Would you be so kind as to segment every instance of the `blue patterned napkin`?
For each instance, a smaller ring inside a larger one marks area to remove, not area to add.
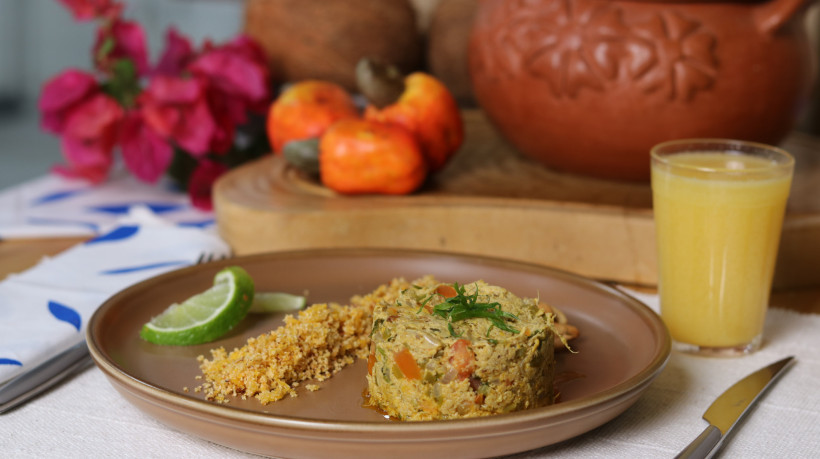
[[[83,339],[87,321],[99,305],[119,290],[153,276],[195,263],[203,252],[223,257],[230,253],[229,246],[211,230],[169,223],[159,218],[148,206],[131,206],[128,215],[113,228],[52,258],[47,258],[25,272],[10,276],[0,283],[0,383],[41,362]]]
[[[47,175],[0,192],[0,239],[77,236],[93,236],[107,232],[136,207],[147,208],[167,221],[183,226],[209,227],[214,224],[214,214],[193,208],[186,194],[177,190],[167,181],[154,185],[142,183],[130,175],[121,171],[112,174],[111,178],[102,184],[96,185],[55,175]]]

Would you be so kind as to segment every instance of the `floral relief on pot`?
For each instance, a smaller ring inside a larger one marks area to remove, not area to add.
[[[797,26],[806,0],[771,0],[762,3],[661,1],[651,2],[583,0],[483,0],[480,5],[470,43],[470,73],[478,102],[509,141],[525,154],[559,170],[614,179],[647,180],[649,167],[648,152],[653,144],[673,138],[710,136],[742,138],[776,144],[789,131],[796,118],[796,108],[805,97],[810,80],[805,32]]]

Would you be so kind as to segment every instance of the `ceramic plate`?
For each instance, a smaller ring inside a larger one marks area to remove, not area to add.
[[[367,249],[361,250],[342,249],[274,253],[240,257],[178,270],[148,280],[120,292],[101,306],[89,322],[88,341],[92,356],[114,386],[132,404],[171,427],[232,448],[258,454],[281,457],[484,457],[515,453],[560,442],[608,422],[633,404],[667,363],[670,351],[670,338],[659,316],[638,301],[608,286],[578,276],[540,266],[497,259],[430,252]],[[143,341],[137,336],[141,325],[170,305],[208,288],[217,270],[230,265],[241,265],[252,275],[259,291],[308,292],[309,303],[330,301],[345,302],[353,295],[367,292],[397,276],[410,280],[432,273],[443,281],[465,283],[480,279],[505,287],[519,296],[539,296],[565,312],[571,323],[579,327],[582,335],[572,343],[577,353],[557,352],[560,401],[551,406],[502,415],[460,420],[409,423],[387,420],[376,411],[362,406],[366,364],[361,360],[320,385],[318,392],[299,391],[299,396],[264,406],[253,399],[217,404],[206,401],[195,389],[200,383],[196,357],[220,345],[229,350],[243,345],[247,339],[280,326],[282,316],[250,315],[227,336],[213,343],[188,347],[157,346]]]

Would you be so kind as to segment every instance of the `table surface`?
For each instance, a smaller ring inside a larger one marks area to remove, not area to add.
[[[82,241],[82,238],[49,238],[41,239],[0,241],[0,279],[4,279],[8,274],[20,272],[33,266],[43,257],[55,255]],[[773,291],[771,302],[772,307],[781,308],[803,313],[820,314],[820,287],[803,288]],[[640,290],[651,290],[634,287]]]
[[[556,445],[514,455],[508,459],[565,458],[589,456],[671,457],[706,426],[700,417],[706,406],[728,386],[753,370],[786,355],[797,355],[798,366],[762,400],[756,410],[759,414],[748,417],[724,448],[723,457],[764,457],[777,451],[795,457],[820,457],[820,393],[809,388],[820,385],[820,355],[814,342],[807,344],[783,339],[784,330],[813,340],[820,322],[820,288],[774,292],[771,305],[784,311],[773,315],[767,334],[773,335],[771,342],[761,351],[743,359],[724,360],[696,357],[674,352],[664,371],[637,403],[615,420],[581,436]],[[101,371],[90,368],[71,377],[44,394],[11,412],[0,416],[0,448],[6,457],[40,457],[58,454],[62,457],[246,457],[255,457],[173,430],[138,410],[113,389]],[[84,240],[76,238],[0,241],[0,279],[33,266],[45,256],[54,255]],[[784,421],[771,425],[772,418]],[[812,314],[794,314],[785,310]]]

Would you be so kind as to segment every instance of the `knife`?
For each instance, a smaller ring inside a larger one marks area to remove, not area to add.
[[[710,424],[701,434],[676,456],[676,458],[709,458],[716,452],[723,441],[731,431],[761,396],[794,360],[793,355],[771,364],[752,373],[736,383],[718,397],[704,413],[703,418]]]
[[[0,386],[0,414],[9,411],[48,389],[61,381],[64,377],[77,371],[92,362],[86,342],[82,341],[28,371],[21,374]]]

